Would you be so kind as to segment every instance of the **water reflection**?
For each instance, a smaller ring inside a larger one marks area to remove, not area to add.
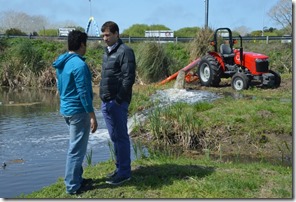
[[[23,117],[29,114],[40,113],[55,112],[59,110],[59,96],[56,88],[51,89],[29,88],[18,88],[14,89],[10,88],[0,88],[0,116],[18,116]],[[100,100],[97,93],[94,91],[94,106],[97,110],[100,104]],[[42,108],[42,110],[39,109]]]
[[[48,90],[40,89],[31,89],[21,88],[17,89],[5,88],[0,88],[0,100],[1,104],[0,109],[0,117],[5,117],[9,116],[18,117],[25,117],[36,113],[53,112],[58,110],[59,101],[58,98],[57,91],[49,89]]]

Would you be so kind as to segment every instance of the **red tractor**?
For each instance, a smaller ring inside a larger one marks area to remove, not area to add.
[[[239,34],[240,42],[240,49],[234,49],[233,47],[237,40],[233,40],[232,35],[232,31],[228,28],[220,28],[215,31],[214,36],[214,41],[211,42],[214,48],[214,51],[211,51],[206,55],[202,57],[198,66],[197,73],[202,86],[218,86],[222,78],[231,78],[231,84],[232,88],[239,91],[240,90],[248,89],[251,83],[259,83],[263,86],[267,86],[269,87],[276,88],[280,86],[281,80],[280,74],[274,71],[269,69],[269,57],[265,55],[259,53],[249,52],[243,52],[242,42],[242,38]],[[218,36],[220,40],[223,39],[224,43],[220,42],[220,49],[218,53],[218,43],[219,45]]]

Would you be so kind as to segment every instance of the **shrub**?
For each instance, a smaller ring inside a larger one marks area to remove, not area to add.
[[[23,68],[19,70],[22,71],[30,71],[36,74],[41,70],[44,65],[44,61],[42,59],[42,54],[41,50],[36,47],[35,48],[30,40],[24,40],[16,46],[15,49],[16,56],[20,59],[21,64],[24,64],[19,68]]]
[[[192,61],[207,54],[207,52],[211,50],[210,41],[213,40],[213,30],[209,29],[206,29],[202,28],[202,29],[198,31],[196,36],[190,44],[189,48],[190,52],[190,57],[191,61]]]
[[[139,52],[138,52],[136,60],[137,60],[137,69],[139,77],[139,79],[146,83],[156,82],[168,76],[168,67],[170,63],[170,59],[166,53],[164,48],[161,43],[152,42],[150,43],[144,43],[140,44]]]
[[[170,65],[168,70],[170,75],[178,71],[190,62],[189,58],[190,52],[188,47],[188,43],[166,43],[164,47],[169,58],[171,58],[170,61],[171,59]]]
[[[16,28],[12,28],[5,31],[6,36],[7,35],[23,36],[27,35],[27,34]]]

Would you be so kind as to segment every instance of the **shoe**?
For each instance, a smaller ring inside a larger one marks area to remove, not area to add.
[[[77,190],[77,191],[69,193],[67,194],[72,195],[80,195],[81,193],[81,191]]]
[[[115,177],[116,173],[117,175],[117,170],[114,170],[114,171],[106,175],[107,178],[111,178]]]
[[[78,195],[82,193],[81,186],[79,189],[73,192],[67,194],[74,195]]]
[[[107,184],[116,185],[122,184],[122,183],[130,180],[132,178],[130,177],[125,177],[116,175],[115,177],[111,178],[111,179],[106,181]]]
[[[81,187],[84,187],[90,184],[91,184],[92,180],[93,179],[87,178],[88,179],[84,178],[83,179],[81,185]]]
[[[92,179],[87,179],[83,178],[83,180],[79,189],[73,192],[67,194],[73,195],[77,195],[81,194],[88,189],[92,181]]]

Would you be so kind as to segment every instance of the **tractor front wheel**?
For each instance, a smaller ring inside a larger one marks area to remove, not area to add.
[[[237,72],[237,73],[233,75],[231,82],[231,85],[233,89],[238,91],[248,89],[249,87],[249,79],[246,74],[239,72]]]

